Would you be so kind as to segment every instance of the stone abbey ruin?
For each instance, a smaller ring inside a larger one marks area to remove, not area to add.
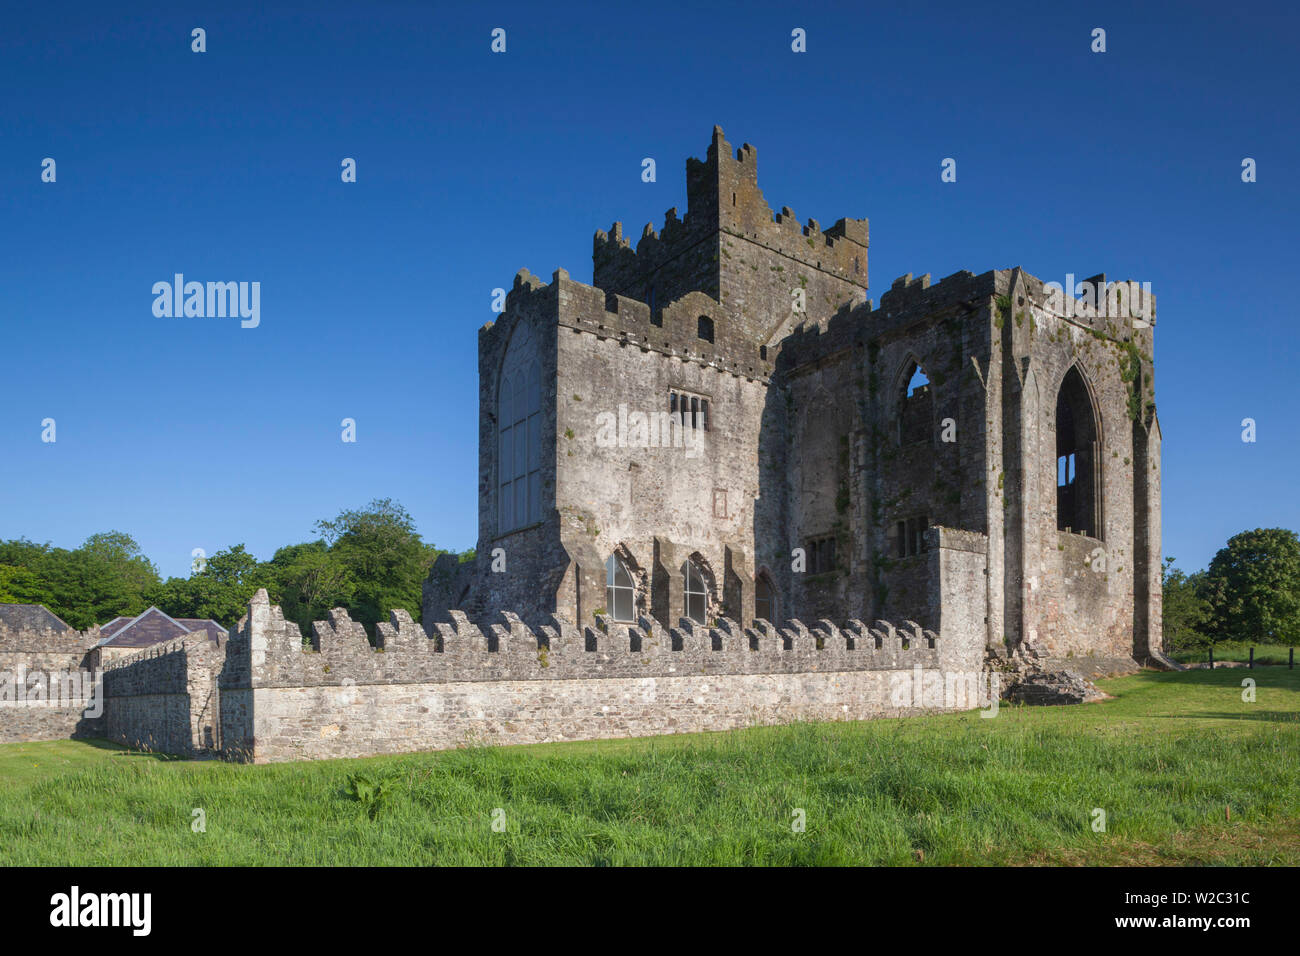
[[[101,717],[0,709],[0,740],[88,733],[151,749],[268,761],[435,749],[485,741],[514,743],[683,732],[812,719],[858,719],[978,705],[950,690],[983,674],[1067,669],[1087,676],[1161,665],[1160,435],[1153,388],[1154,300],[1131,284],[1093,276],[1082,299],[1017,269],[896,279],[876,304],[867,299],[868,224],[865,218],[799,225],[788,206],[775,216],[758,188],[754,148],[732,150],[717,127],[704,160],[687,159],[687,210],[631,245],[618,224],[595,235],[593,285],[557,270],[549,284],[521,271],[497,320],[480,329],[479,536],[474,562],[441,557],[426,582],[421,626],[400,610],[369,639],[342,609],[314,625],[308,643],[261,591],[229,634],[189,633],[104,663]],[[0,625],[0,668],[87,667],[99,635]]]

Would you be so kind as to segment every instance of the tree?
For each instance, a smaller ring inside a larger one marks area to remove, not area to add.
[[[0,564],[0,603],[33,604],[46,604],[49,599],[43,588],[38,576],[28,568],[19,566]]]
[[[355,586],[349,611],[373,635],[376,622],[387,619],[390,609],[404,608],[419,620],[422,584],[439,552],[421,541],[411,517],[400,504],[386,498],[373,500],[365,509],[343,511],[333,521],[318,521],[316,527],[323,537],[331,554],[348,573]]]
[[[1300,540],[1292,530],[1274,528],[1246,531],[1232,537],[1211,561],[1205,575],[1205,595],[1209,605],[1210,627],[1217,637],[1243,641],[1295,644],[1300,636]]]
[[[304,637],[309,635],[312,622],[325,619],[330,608],[352,606],[357,586],[350,572],[337,555],[330,551],[323,539],[312,542],[287,546],[279,549],[265,567],[272,583],[268,585],[273,600],[280,604],[286,618],[297,623]]]
[[[122,532],[108,532],[90,536],[80,548],[71,551],[20,539],[0,542],[0,565],[23,569],[28,574],[18,575],[13,571],[5,572],[10,581],[19,577],[25,582],[22,586],[31,599],[19,603],[41,603],[72,626],[81,629],[121,616],[134,616],[147,608],[146,594],[158,586],[157,570],[143,555],[134,539]]]
[[[150,593],[150,601],[170,616],[212,619],[229,628],[245,613],[248,603],[259,587],[267,586],[269,576],[265,568],[241,543],[217,552],[207,560],[205,567],[188,578],[170,578]]]
[[[80,549],[92,558],[111,568],[125,582],[134,589],[142,591],[157,584],[159,580],[157,568],[143,553],[139,545],[131,535],[120,531],[110,531],[90,535],[83,543]]]
[[[1208,606],[1200,592],[1205,572],[1197,572],[1190,576],[1174,567],[1175,558],[1166,557],[1162,567],[1163,635],[1165,648],[1170,651],[1179,651],[1204,645],[1209,641],[1204,628],[1208,618]]]

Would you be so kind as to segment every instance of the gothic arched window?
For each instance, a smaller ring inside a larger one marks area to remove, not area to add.
[[[899,442],[903,445],[932,441],[933,426],[933,400],[928,377],[918,362],[910,360],[903,376],[898,418]]]
[[[1063,379],[1056,403],[1057,522],[1059,530],[1101,538],[1100,488],[1100,455],[1099,430],[1088,388],[1076,365],[1072,366]]]
[[[686,617],[698,624],[703,625],[707,623],[708,594],[703,576],[693,561],[689,560],[685,564],[683,569],[684,577],[685,605]]]
[[[531,331],[527,324],[520,322],[514,331],[502,367],[498,400],[498,535],[540,521],[540,464],[541,424],[539,359]]]
[[[635,622],[635,589],[633,580],[626,567],[617,555],[612,554],[606,562],[607,580],[606,584],[607,600],[607,607],[614,620],[620,622]]]

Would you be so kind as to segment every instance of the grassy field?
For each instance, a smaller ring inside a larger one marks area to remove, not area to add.
[[[1147,673],[1100,683],[1116,699],[1076,707],[1004,709],[992,720],[973,713],[874,722],[814,724],[678,737],[466,750],[385,758],[260,766],[175,761],[74,741],[0,746],[0,862],[7,864],[1040,864],[1300,864],[1300,672],[1274,668],[1249,674],[1258,684],[1255,703],[1242,702],[1243,671]],[[1092,830],[1094,807],[1106,811],[1106,832]],[[196,807],[205,811],[206,833],[190,827]],[[801,810],[806,829],[795,831],[796,810]]]
[[[1242,642],[1234,643],[1225,642],[1214,646],[1214,657],[1216,662],[1227,661],[1248,662],[1251,646],[1255,651],[1255,661],[1257,665],[1288,665],[1290,649],[1289,645],[1271,644],[1250,644]],[[1172,653],[1171,657],[1181,663],[1188,664],[1208,662],[1207,648],[1196,648]]]

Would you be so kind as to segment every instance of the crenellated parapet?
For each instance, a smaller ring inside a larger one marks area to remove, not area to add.
[[[717,125],[704,159],[686,159],[687,213],[680,219],[676,207],[667,211],[661,231],[647,223],[635,248],[623,233],[622,223],[616,221],[609,231],[596,231],[593,244],[594,283],[618,293],[646,299],[652,286],[674,298],[693,288],[717,296],[723,284],[718,271],[726,268],[725,257],[719,255],[728,236],[758,245],[785,261],[829,274],[861,289],[867,288],[868,220],[843,218],[824,231],[814,218],[801,224],[789,206],[775,214],[757,185],[757,151],[748,142],[734,151]],[[680,263],[694,259],[695,265],[683,272]]]
[[[146,694],[187,693],[195,670],[200,669],[210,675],[215,673],[224,661],[228,644],[220,637],[213,641],[203,630],[173,640],[149,646],[136,653],[105,661],[102,666],[106,696],[132,696]]]
[[[599,678],[713,674],[717,675],[884,670],[938,666],[938,635],[909,620],[897,625],[887,622],[786,621],[779,626],[760,620],[748,629],[725,617],[706,627],[685,619],[668,629],[645,615],[635,624],[612,621],[607,615],[596,615],[596,626],[581,628],[559,617],[534,627],[508,611],[495,620],[474,621],[461,611],[449,611],[450,622],[433,624],[429,635],[403,611],[393,611],[389,622],[378,624],[376,645],[370,645],[363,628],[342,609],[331,610],[327,621],[314,623],[310,646],[291,639],[295,631],[280,627],[279,608],[267,608],[271,613],[252,617],[252,626],[231,641],[243,653],[256,653],[246,648],[262,648],[262,658],[249,666],[253,687],[537,680],[586,680]]]
[[[662,298],[653,310],[647,303],[573,280],[567,270],[557,268],[548,284],[522,269],[506,297],[506,308],[502,318],[480,329],[480,352],[497,361],[504,351],[506,340],[517,319],[526,318],[647,352],[652,352],[748,379],[766,381],[771,377],[773,362],[764,358],[757,345],[724,319],[724,311],[717,299],[698,291],[690,291],[675,299]],[[713,340],[700,337],[700,317],[713,323]]]
[[[84,632],[70,629],[39,628],[35,629],[24,628],[12,629],[0,622],[0,654],[17,653],[86,654],[100,639],[99,627],[95,626]]]

